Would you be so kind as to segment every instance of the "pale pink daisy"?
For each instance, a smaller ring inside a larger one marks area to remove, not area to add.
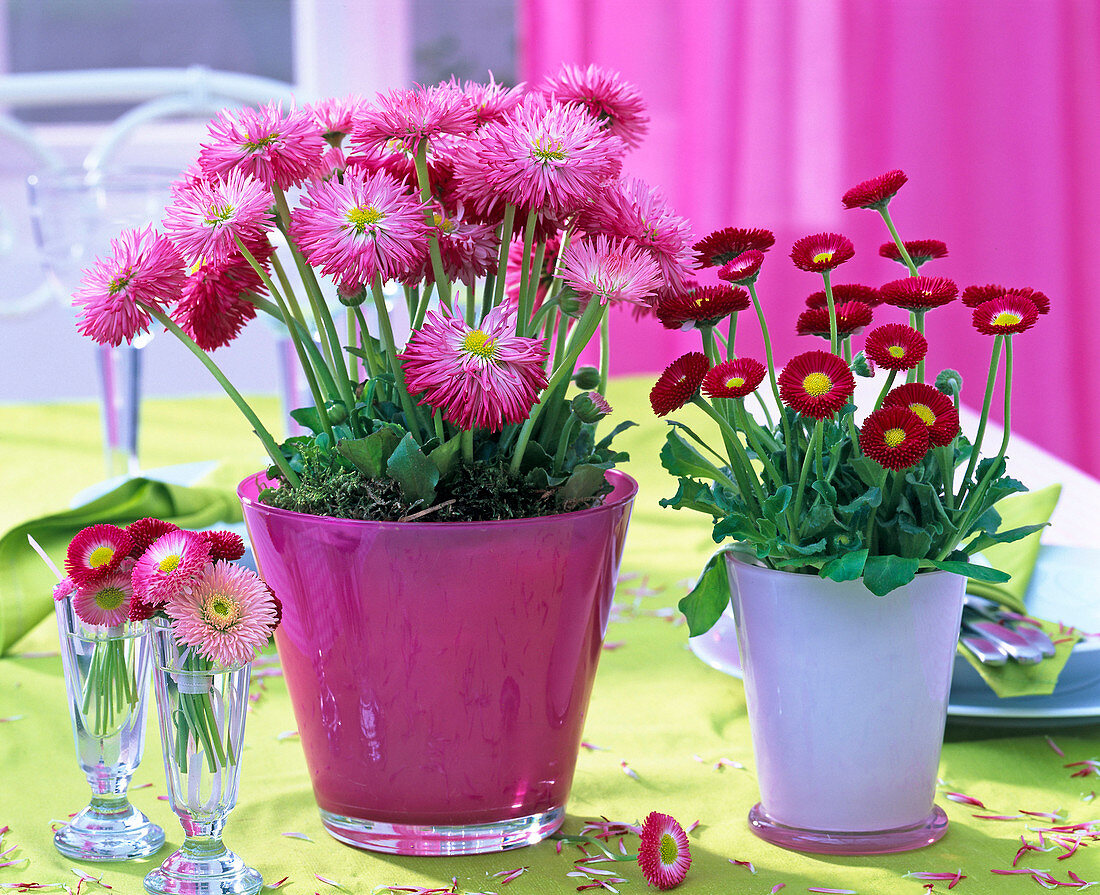
[[[178,250],[170,240],[149,226],[143,229],[127,229],[111,242],[111,256],[96,260],[93,267],[85,271],[81,286],[74,296],[74,304],[83,309],[77,324],[78,331],[101,344],[120,345],[123,341],[130,342],[139,334],[148,331],[150,316],[138,303],[164,309],[179,298],[184,280],[183,260]]]
[[[179,642],[196,648],[203,657],[224,667],[233,667],[248,663],[267,641],[277,622],[274,602],[265,583],[252,571],[227,561],[218,561],[206,565],[196,574],[187,587],[174,595],[165,606],[166,613],[173,621],[173,633]]]
[[[199,163],[207,175],[225,177],[230,171],[239,170],[250,175],[269,187],[275,185],[284,190],[301,184],[317,167],[325,144],[318,126],[309,112],[302,110],[284,111],[279,104],[272,103],[256,108],[224,109],[209,125],[210,142],[201,144]]]
[[[274,222],[272,193],[260,181],[238,170],[230,170],[224,177],[199,180],[175,188],[172,202],[165,210],[164,229],[186,257],[193,261],[206,260],[221,263],[237,252],[235,239],[239,238],[247,243],[261,239]]]
[[[599,234],[625,239],[648,250],[659,265],[667,289],[681,292],[692,277],[692,254],[693,236],[687,219],[675,214],[664,195],[638,178],[623,178],[608,189],[598,194],[591,203],[578,217],[578,229],[594,235]]]
[[[444,410],[448,420],[463,430],[481,427],[498,432],[505,423],[518,423],[526,419],[548,381],[545,370],[546,351],[540,339],[516,336],[516,310],[503,304],[489,312],[476,328],[470,326],[457,314],[429,311],[423,326],[412,335],[401,357],[409,393],[423,394],[419,402]]]
[[[458,85],[452,82],[429,87],[417,86],[412,88],[396,89],[378,94],[374,105],[365,106],[361,111],[351,136],[351,141],[354,145],[366,147],[383,147],[392,140],[399,141],[414,151],[422,138],[432,138],[445,134],[460,136],[473,133],[478,122],[472,105]]]
[[[592,65],[584,69],[577,65],[565,64],[556,75],[546,78],[539,89],[559,102],[578,105],[584,108],[600,125],[619,138],[630,148],[639,146],[647,130],[649,120],[640,91],[632,84],[624,80],[619,73]]]
[[[338,147],[343,138],[351,133],[358,116],[366,106],[366,102],[361,96],[354,95],[343,98],[327,98],[308,107],[325,141],[334,147]]]
[[[525,211],[534,208],[547,217],[560,219],[584,206],[594,194],[619,175],[624,149],[621,140],[608,134],[584,111],[575,107],[550,103],[542,96],[530,95],[505,118],[487,125],[455,155],[455,176],[460,194],[482,213],[505,202]]]
[[[130,572],[127,567],[122,567],[87,585],[78,587],[73,598],[73,610],[81,620],[90,625],[111,627],[122,624],[128,620],[131,600],[133,592]]]
[[[509,88],[495,81],[494,75],[490,71],[488,84],[468,81],[461,86],[461,90],[474,110],[477,127],[481,127],[490,122],[501,118],[517,106],[522,100],[525,94],[525,88],[522,84]],[[453,78],[450,83],[457,87],[457,82]]]
[[[335,179],[311,185],[299,205],[292,213],[292,236],[310,263],[321,267],[322,272],[346,284],[367,284],[379,273],[383,280],[402,277],[418,267],[429,250],[423,206],[394,178],[383,171],[363,177],[348,171],[341,182]]]
[[[93,582],[112,572],[117,571],[128,556],[132,546],[132,540],[123,528],[109,524],[102,523],[83,528],[71,541],[66,551],[65,568],[68,575],[79,586]]]
[[[629,302],[636,304],[650,305],[657,292],[662,288],[663,282],[659,265],[645,249],[621,240],[609,240],[605,235],[573,241],[562,255],[562,277],[584,301],[594,296],[605,303]]]
[[[187,586],[191,578],[209,562],[211,553],[208,541],[196,532],[181,529],[166,533],[153,542],[137,561],[133,569],[133,582],[136,595],[141,602],[153,605],[160,605]]]

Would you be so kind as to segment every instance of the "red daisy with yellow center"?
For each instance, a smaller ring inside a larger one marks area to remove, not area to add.
[[[854,392],[855,383],[853,374],[841,358],[826,351],[814,350],[793,357],[779,376],[779,384],[781,401],[803,415],[818,419],[824,419],[842,408]]]
[[[832,233],[820,233],[801,238],[793,246],[790,256],[797,267],[808,272],[821,272],[833,269],[852,258],[855,252],[852,242],[844,235]]]
[[[843,205],[848,209],[860,208],[883,209],[893,197],[907,181],[907,176],[900,170],[896,169],[862,182],[848,190],[842,198]]]
[[[892,390],[883,401],[883,407],[903,407],[914,413],[928,429],[929,440],[933,445],[942,446],[950,444],[960,430],[958,413],[950,397],[932,386],[924,383],[909,383]]]
[[[864,344],[864,352],[876,365],[889,370],[899,371],[915,369],[926,355],[928,347],[926,338],[913,328],[905,324],[889,323],[876,328],[867,335]]]
[[[692,246],[696,256],[695,263],[698,268],[723,266],[745,252],[751,250],[765,252],[775,244],[775,236],[770,230],[756,228],[740,228],[730,227],[713,232]]]
[[[720,279],[740,285],[748,285],[756,280],[765,257],[763,252],[758,250],[747,250],[720,268],[717,275]]]
[[[883,467],[895,471],[912,467],[924,457],[930,445],[928,430],[919,416],[904,406],[885,406],[868,415],[859,433],[859,446],[863,453]]]
[[[947,278],[918,276],[899,279],[883,285],[880,290],[885,303],[911,311],[921,311],[947,304],[954,300],[959,294],[957,285]]]
[[[653,411],[658,417],[662,417],[682,407],[698,394],[701,385],[711,366],[707,357],[702,352],[689,352],[676,359],[663,372],[651,390],[650,400]]]
[[[714,325],[730,314],[747,309],[751,303],[748,293],[743,289],[722,285],[697,288],[689,292],[667,294],[659,297],[656,309],[657,317],[665,327],[671,329],[688,329]]]
[[[856,300],[873,308],[883,303],[882,296],[877,288],[861,284],[833,284],[832,288],[834,304],[839,304]],[[806,298],[805,303],[808,308],[827,308],[827,297],[824,290],[819,290]]]
[[[1037,321],[1038,311],[1034,303],[1029,299],[1017,294],[1010,293],[987,301],[973,309],[972,320],[974,326],[979,332],[989,335],[1008,335],[1022,332],[1032,327]]]
[[[846,338],[871,323],[873,313],[871,307],[861,302],[851,301],[835,306],[836,324],[838,336]],[[815,335],[831,339],[830,326],[830,316],[827,308],[808,308],[799,315],[796,325],[796,330],[799,335]]]
[[[948,250],[946,244],[939,240],[931,239],[906,241],[902,242],[913,264],[918,268],[929,261],[948,256]],[[904,265],[905,262],[895,242],[888,242],[880,246],[879,256],[895,261]]]
[[[751,393],[760,385],[766,373],[766,365],[755,359],[742,357],[722,362],[711,369],[706,375],[702,384],[702,392],[713,398],[742,398]]]

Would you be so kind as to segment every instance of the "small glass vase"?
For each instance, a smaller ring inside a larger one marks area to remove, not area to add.
[[[224,846],[221,837],[229,812],[236,805],[251,666],[247,664],[226,668],[201,657],[196,650],[176,642],[169,621],[155,617],[150,623],[154,654],[153,671],[167,784],[172,807],[179,818],[186,837],[181,848],[145,877],[144,884],[147,893],[188,895],[254,895],[264,886],[261,875]]]
[[[150,651],[145,623],[128,623],[110,627],[87,625],[74,613],[71,598],[55,601],[61,654],[78,763],[85,774],[93,792],[90,804],[54,834],[55,847],[66,857],[84,861],[121,861],[148,857],[158,851],[164,841],[164,831],[128,802],[127,791],[130,780],[143,755]]]

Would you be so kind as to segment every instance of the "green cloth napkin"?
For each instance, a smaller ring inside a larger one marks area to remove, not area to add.
[[[1051,694],[1075,644],[1083,637],[1079,632],[1068,634],[1060,631],[1057,623],[1037,619],[1046,633],[1056,642],[1057,650],[1055,656],[1033,665],[1022,665],[1011,660],[1002,666],[990,666],[981,663],[967,650],[960,646],[959,651],[1000,698]],[[996,545],[982,552],[991,565],[1012,575],[1010,581],[1000,584],[970,580],[966,592],[993,600],[1014,611],[1026,614],[1025,595],[1039,554],[1041,532],[1036,532],[1016,542]],[[1040,490],[1006,498],[997,504],[1004,530],[1048,521],[1060,497],[1061,485],[1055,484]]]
[[[187,487],[136,477],[89,503],[77,508],[25,522],[13,528],[0,539],[0,656],[51,612],[52,588],[57,579],[30,546],[26,536],[31,535],[61,568],[69,541],[81,528],[98,523],[126,524],[140,518],[152,516],[173,522],[185,528],[202,528],[220,522],[236,522],[242,518],[241,508],[233,492],[210,488]]]

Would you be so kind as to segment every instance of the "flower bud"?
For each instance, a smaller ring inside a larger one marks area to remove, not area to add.
[[[350,285],[344,284],[340,284],[337,293],[339,302],[346,307],[355,307],[360,305],[366,300],[367,294],[366,287],[361,284]]]
[[[962,377],[960,373],[953,369],[944,369],[937,376],[935,382],[935,388],[940,391],[954,398],[959,396],[961,392],[962,382]]]
[[[571,403],[572,413],[583,423],[595,423],[612,412],[611,406],[602,395],[595,391],[587,391],[575,397]]]
[[[573,377],[574,382],[578,388],[589,390],[596,388],[600,382],[600,374],[598,368],[591,366],[582,366],[576,372]]]
[[[864,377],[873,377],[874,373],[874,363],[867,357],[863,351],[859,351],[854,357],[850,365],[850,369],[857,375]]]

